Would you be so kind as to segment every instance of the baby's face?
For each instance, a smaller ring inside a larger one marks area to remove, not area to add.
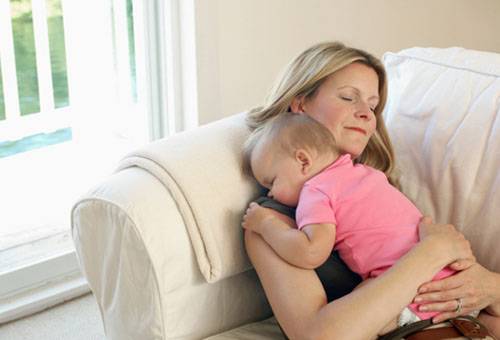
[[[307,179],[303,172],[301,163],[291,155],[285,153],[277,148],[273,148],[265,143],[257,145],[252,154],[251,161],[251,165],[253,173],[258,182],[269,190],[268,196],[283,204],[294,207],[297,206],[301,190],[304,184]]]

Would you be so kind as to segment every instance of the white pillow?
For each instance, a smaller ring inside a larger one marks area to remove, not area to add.
[[[458,48],[439,49],[435,48],[412,48],[396,53],[386,53],[383,58],[389,81],[389,99],[384,115],[395,150],[397,165],[402,175],[401,182],[404,193],[417,204],[423,213],[432,216],[437,222],[453,224],[462,231],[471,242],[478,261],[490,269],[500,272],[500,55]]]

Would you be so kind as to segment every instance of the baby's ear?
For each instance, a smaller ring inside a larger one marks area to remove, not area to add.
[[[312,165],[312,158],[310,154],[307,150],[303,149],[299,149],[295,151],[295,158],[299,163],[300,164],[302,173],[304,174],[308,173],[308,172]]]

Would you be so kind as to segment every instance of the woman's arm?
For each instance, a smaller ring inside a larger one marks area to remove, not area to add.
[[[471,257],[470,246],[460,233],[456,232],[452,226],[442,226],[436,228],[391,268],[379,277],[344,297],[327,304],[324,291],[314,271],[298,268],[283,261],[261,236],[251,231],[245,232],[245,241],[247,252],[258,274],[273,310],[280,324],[291,339],[365,339],[374,338],[383,327],[396,317],[400,312],[415,296],[418,288],[422,283],[430,280],[441,268],[458,259]],[[361,319],[364,327],[358,326]]]
[[[286,261],[301,268],[310,269],[318,268],[329,256],[332,250],[335,239],[335,226],[331,224],[317,224],[309,225],[299,230],[274,214],[270,213],[269,209],[262,207],[255,203],[251,203],[244,216],[242,225],[246,229],[251,230],[261,235],[264,240],[271,246],[276,253]]]
[[[344,331],[347,339],[349,330],[340,328],[347,324],[352,326],[353,321],[348,320],[363,320],[363,325],[370,324],[376,325],[366,335],[359,334],[359,339],[366,338],[371,335],[378,334],[384,325],[399,315],[402,309],[410,303],[419,286],[419,282],[429,280],[451,260],[454,253],[460,257],[467,256],[469,250],[468,242],[460,237],[456,238],[456,246],[464,247],[461,251],[452,244],[445,244],[452,239],[447,239],[448,232],[437,235],[432,234],[417,245],[384,274],[332,304],[332,308],[338,308],[334,313],[333,320],[337,327],[331,334],[341,334],[340,330]],[[455,238],[454,231],[450,231],[449,237]],[[457,244],[462,242],[461,246]]]

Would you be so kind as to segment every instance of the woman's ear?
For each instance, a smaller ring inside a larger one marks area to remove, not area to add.
[[[293,99],[290,105],[290,108],[293,113],[305,113],[305,97],[303,96],[298,96]]]
[[[299,163],[301,167],[301,171],[304,175],[308,174],[311,169],[312,165],[312,158],[310,154],[306,150],[302,149],[299,149],[295,151],[295,158],[298,163],[299,161]]]

